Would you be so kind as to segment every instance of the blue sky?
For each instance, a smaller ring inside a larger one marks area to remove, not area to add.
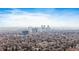
[[[74,27],[72,28],[76,27],[74,28],[79,28],[79,8],[0,8],[0,27],[20,27],[35,26],[48,25],[56,27]]]

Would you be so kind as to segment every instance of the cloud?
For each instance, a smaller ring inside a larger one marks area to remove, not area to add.
[[[0,22],[2,25],[0,26],[7,27],[21,27],[34,26],[47,25],[52,25],[51,18],[50,20],[50,15],[48,15],[41,13],[30,13],[19,10],[14,10],[10,11],[12,13],[8,14],[0,14],[0,15],[2,18],[1,17],[2,21],[1,19]]]
[[[68,12],[61,13],[63,14],[59,13],[58,13],[53,9],[54,10],[50,12],[50,13],[53,12],[55,13],[49,14],[49,13],[45,13],[46,11],[44,13],[42,12],[36,12],[34,13],[21,10],[17,9],[14,9],[12,10],[7,11],[10,13],[6,14],[8,13],[2,14],[0,14],[0,27],[21,27],[34,26],[48,25],[55,27],[79,27],[79,23],[77,22],[79,22],[78,18],[79,20],[79,15],[71,12],[66,13]]]

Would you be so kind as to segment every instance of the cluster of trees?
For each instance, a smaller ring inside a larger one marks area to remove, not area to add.
[[[53,33],[55,34],[51,33],[34,33],[30,34],[26,35],[28,36],[23,36],[26,38],[23,38],[19,36],[7,36],[9,37],[5,36],[7,37],[1,36],[5,38],[0,38],[0,51],[73,51],[71,50],[78,51],[79,49],[79,39],[73,39],[73,35],[70,39],[67,35],[66,37],[66,33],[57,33],[59,34]]]

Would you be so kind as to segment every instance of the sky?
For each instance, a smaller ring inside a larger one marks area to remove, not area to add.
[[[55,27],[68,27],[72,28],[70,27],[75,28],[79,28],[79,8],[0,8],[0,27],[28,27],[29,26],[34,27],[38,27],[42,25],[47,25]]]

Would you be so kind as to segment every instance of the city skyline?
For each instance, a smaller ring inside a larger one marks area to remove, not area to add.
[[[24,27],[33,26],[31,27],[37,26],[38,27],[42,25],[47,25],[55,27],[63,27],[78,28],[79,30],[79,23],[78,25],[79,19],[79,8],[0,8],[0,27]]]

